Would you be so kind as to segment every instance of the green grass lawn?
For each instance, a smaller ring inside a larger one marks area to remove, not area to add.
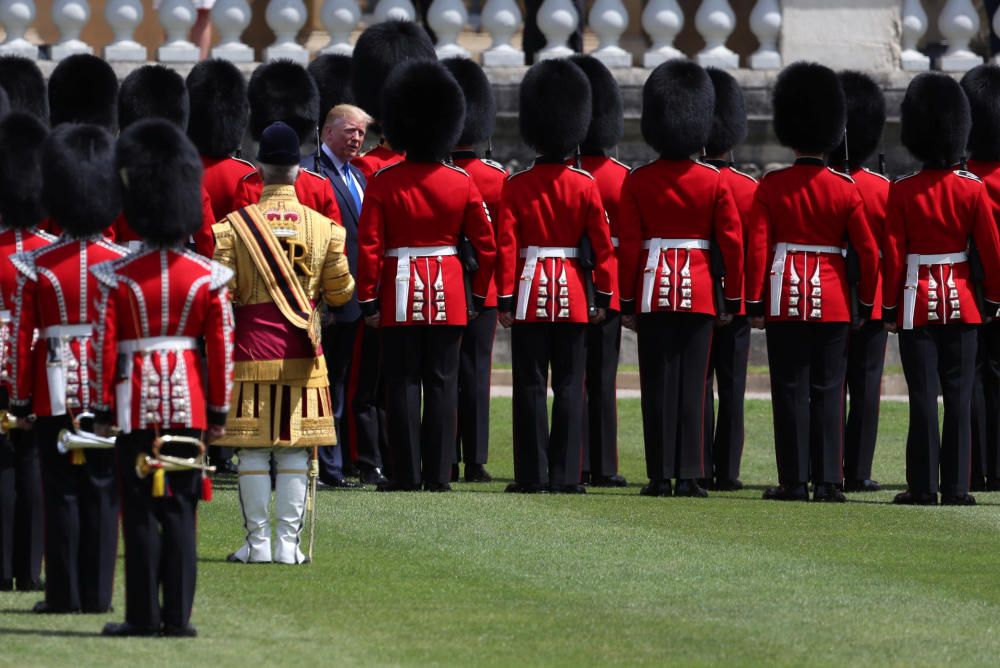
[[[119,570],[114,615],[39,618],[27,612],[38,595],[0,594],[0,665],[144,666],[187,665],[237,666],[414,665],[696,665],[883,666],[996,665],[1000,654],[1000,495],[981,494],[976,508],[908,508],[887,504],[904,480],[902,449],[907,411],[905,403],[884,404],[875,476],[891,488],[877,495],[856,495],[845,505],[767,503],[759,500],[761,487],[775,480],[769,403],[750,401],[743,480],[752,487],[737,494],[713,493],[709,499],[648,499],[637,496],[644,478],[638,400],[620,401],[622,471],[632,483],[627,489],[590,492],[586,497],[505,495],[500,493],[511,474],[510,400],[494,399],[491,472],[499,479],[491,485],[458,485],[452,494],[379,494],[369,491],[324,491],[320,493],[316,561],[307,567],[231,565],[223,559],[243,538],[233,480],[218,482],[214,502],[201,505],[199,583],[193,620],[201,634],[197,640],[109,640],[95,635],[105,622],[122,618],[122,574]]]

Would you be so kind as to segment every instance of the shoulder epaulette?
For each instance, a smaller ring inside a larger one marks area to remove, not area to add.
[[[10,261],[16,270],[30,280],[37,281],[37,275],[35,261],[35,251],[27,251],[14,254],[9,257]]]
[[[913,172],[896,177],[894,183],[898,183],[905,180],[915,176],[921,172],[918,170]]]
[[[256,166],[252,163],[240,157],[231,156],[229,159],[242,163],[247,166],[256,171]]]
[[[710,169],[717,173],[721,173],[721,170],[717,167],[708,163],[697,160],[691,161],[696,165]]]
[[[318,173],[314,171],[304,167],[300,167],[300,172],[307,174],[311,176],[325,181],[327,178]]]
[[[784,165],[786,166],[775,167],[769,170],[764,173],[763,178],[767,178],[766,177],[781,171],[789,170],[793,165]]]
[[[225,287],[232,278],[235,273],[232,269],[220,263],[209,260],[211,274],[210,275],[210,289],[215,290]]]
[[[118,284],[118,280],[116,272],[117,264],[121,260],[113,260],[97,264],[90,267],[90,272],[100,284],[109,288],[116,288]]]
[[[37,228],[32,231],[40,237],[50,243],[56,241],[59,237],[48,232]]]
[[[511,173],[505,178],[509,181],[516,177],[529,172],[534,168],[534,162],[526,168],[520,171]]]
[[[843,178],[849,182],[854,184],[854,179],[848,174],[837,170],[831,167],[827,167],[828,171],[838,176]]]
[[[981,180],[978,176],[971,172],[964,170],[958,169],[960,170],[954,170],[954,173],[959,176],[968,179],[973,180],[977,182],[981,182]]]
[[[458,166],[452,163],[443,161],[439,164],[459,172],[466,176],[471,176],[465,170]]]
[[[754,177],[733,167],[729,167],[729,171],[740,176],[750,180],[751,181],[756,184],[759,181]]]
[[[115,243],[106,238],[101,238],[96,243],[102,247],[113,252],[117,253],[123,257],[131,253],[130,249]]]
[[[506,175],[507,173],[506,169],[504,168],[502,164],[491,159],[481,158],[480,161],[484,164],[501,172]]]
[[[256,169],[253,171],[248,173],[241,177],[241,181],[245,181],[258,174],[257,170]]]
[[[658,161],[654,160],[636,166],[630,169],[630,173],[634,173],[644,168],[654,164]]]
[[[594,179],[593,175],[589,172],[581,168],[577,167],[573,165],[568,165],[569,169],[575,172],[585,176],[591,180],[595,180]]]
[[[382,173],[399,165],[404,164],[405,161],[401,161],[395,162],[386,166],[381,168],[374,173],[373,176],[377,176]]]
[[[873,171],[867,168],[863,168],[863,171],[868,174],[875,176],[882,179],[887,182],[891,183],[891,180],[886,176],[878,172]]]
[[[631,168],[627,165],[616,158],[612,157],[609,159],[614,163],[622,167],[628,171],[630,171]]]

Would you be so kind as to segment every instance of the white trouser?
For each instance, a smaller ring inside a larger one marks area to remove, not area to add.
[[[246,530],[245,543],[233,554],[242,562],[274,562],[292,564],[303,563],[306,559],[299,547],[307,489],[308,449],[282,447],[278,448],[246,448],[239,450],[239,489]],[[272,554],[271,533],[268,511],[271,493],[270,462],[273,454],[277,471],[275,491],[275,545]]]

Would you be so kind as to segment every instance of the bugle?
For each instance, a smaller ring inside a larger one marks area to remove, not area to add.
[[[69,429],[64,429],[59,432],[57,443],[57,449],[60,454],[66,454],[74,450],[91,449],[111,449],[115,447],[116,436],[102,437],[90,432],[82,431],[76,431]]]
[[[205,464],[204,457],[206,448],[203,442],[195,437],[167,434],[156,438],[153,443],[151,455],[141,454],[137,456],[135,468],[137,476],[142,479],[159,470],[166,472],[188,470],[198,470],[211,473],[217,471],[215,466]],[[198,447],[199,454],[195,457],[185,458],[161,453],[161,447],[168,444],[188,445]]]

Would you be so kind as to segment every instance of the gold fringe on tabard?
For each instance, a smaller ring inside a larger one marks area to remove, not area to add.
[[[218,441],[216,445],[240,448],[265,447],[306,447],[332,445],[336,444],[332,406],[328,387],[308,387],[238,382],[234,385],[233,399],[226,425],[226,436]],[[282,439],[279,419],[284,411],[285,391],[287,387],[291,403],[287,412],[290,417],[289,439]],[[272,389],[275,398],[272,406]]]
[[[312,358],[287,359],[252,361],[239,361],[235,362],[234,377],[235,382],[260,382],[302,387],[327,387],[329,383],[326,363],[323,355]]]

